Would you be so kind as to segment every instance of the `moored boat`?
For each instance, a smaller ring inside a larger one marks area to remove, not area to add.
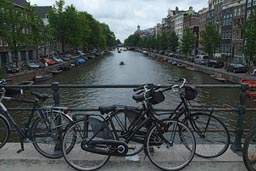
[[[53,77],[53,74],[51,73],[43,73],[45,74],[36,75],[34,79],[35,79],[36,82],[44,81],[49,79]]]
[[[250,89],[245,91],[246,95],[249,95],[247,96],[251,97],[251,99],[256,100],[256,81],[251,80],[247,79],[242,79],[241,78],[240,83],[247,84],[251,87]]]
[[[20,94],[21,88],[16,88],[12,87],[14,88],[8,87],[6,87],[6,95],[13,95]],[[24,81],[17,84],[13,84],[16,85],[30,85],[34,84],[34,81]],[[23,87],[22,89],[27,89]]]
[[[55,75],[55,74],[59,74],[64,70],[58,69],[57,70],[53,70],[47,71]]]

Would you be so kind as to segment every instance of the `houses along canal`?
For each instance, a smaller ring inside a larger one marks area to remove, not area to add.
[[[98,57],[80,66],[73,68],[69,71],[68,70],[41,84],[54,82],[52,81],[57,81],[62,84],[68,83],[77,84],[99,85],[120,84],[142,84],[146,83],[165,84],[172,83],[180,78],[185,77],[189,83],[198,84],[220,84],[221,82],[213,79],[208,75],[203,73],[179,68],[166,62],[162,62],[150,57],[145,57],[141,53],[130,51],[122,51],[122,53],[118,53],[117,51],[112,51],[111,54],[102,57]],[[94,108],[100,105],[111,105],[115,104],[134,105],[138,105],[132,100],[133,90],[121,88],[117,89],[109,88],[86,88],[82,89],[60,89],[60,105],[75,108]],[[192,103],[196,105],[209,105],[217,107],[239,107],[239,96],[240,90],[232,88],[213,88],[211,89],[198,89],[199,95]],[[180,101],[178,94],[176,93],[166,92],[166,101],[156,106],[160,108],[169,108],[173,109]],[[215,113],[231,128],[235,128],[237,120],[237,113],[223,112]],[[250,117],[254,115],[247,112],[245,122],[248,128],[251,120]],[[247,98],[247,105],[253,107],[256,103]],[[125,65],[119,65],[122,60]]]

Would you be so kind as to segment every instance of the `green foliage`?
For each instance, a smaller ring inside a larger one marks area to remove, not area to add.
[[[7,1],[0,1],[0,29],[0,34],[4,41],[8,42],[8,47],[14,51],[15,53],[20,49],[24,47],[28,42],[28,38],[26,33],[25,31],[30,28],[30,25],[28,24],[28,20],[26,19],[24,10],[20,9],[21,8],[16,8],[10,0],[5,0]],[[15,57],[15,61],[19,61],[17,59],[17,54]]]
[[[183,34],[183,39],[181,40],[181,44],[180,46],[183,53],[187,55],[193,50],[194,44],[196,39],[191,30],[192,29],[186,28],[186,31],[184,35]]]
[[[177,35],[174,31],[170,33],[169,38],[169,45],[170,49],[172,52],[176,52],[177,49],[179,45],[178,39],[179,40]]]
[[[248,63],[248,67],[250,67],[251,62],[255,62],[256,61],[255,57],[256,59],[256,11],[254,10],[246,21],[241,27],[242,27],[242,31],[244,34],[245,39],[245,43],[243,51],[246,58],[246,60]]]
[[[64,52],[66,46],[74,48],[81,47],[84,49],[89,48],[91,49],[96,48],[105,48],[108,46],[114,46],[116,42],[114,33],[110,31],[108,25],[101,23],[96,20],[89,14],[85,12],[78,12],[73,5],[64,8],[64,4],[65,4],[64,0],[59,0],[50,12],[49,15],[49,22],[51,27],[53,31],[53,36],[57,41],[62,43],[62,51]]]
[[[206,27],[205,32],[204,30],[201,34],[202,39],[201,42],[202,47],[203,45],[203,50],[211,57],[213,57],[213,53],[215,52],[215,48],[216,49],[219,47],[221,39],[220,35],[218,31],[215,26],[211,23],[209,23]]]

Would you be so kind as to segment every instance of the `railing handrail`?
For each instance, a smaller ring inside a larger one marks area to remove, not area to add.
[[[240,88],[241,92],[240,93],[240,104],[237,108],[233,107],[219,108],[213,108],[215,112],[216,111],[233,112],[237,112],[238,114],[237,125],[236,129],[235,140],[231,147],[232,150],[240,152],[242,150],[241,141],[242,136],[243,132],[243,125],[244,115],[246,111],[256,111],[256,108],[246,108],[245,105],[246,94],[245,93],[250,87],[254,87],[243,83],[244,84],[190,84],[198,88]],[[77,84],[59,84],[59,82],[53,82],[52,84],[34,85],[0,85],[0,87],[17,88],[49,88],[53,91],[53,95],[54,105],[58,106],[59,104],[59,96],[60,98],[59,89],[62,88],[134,88],[142,85],[144,84],[123,84],[117,85],[119,84],[113,85],[99,85]],[[96,108],[87,109],[69,108],[69,110],[78,111],[98,111],[98,109]],[[161,87],[164,88],[168,87],[171,84],[162,84]],[[201,108],[197,109],[195,108],[191,110],[210,110],[206,108]],[[160,110],[164,110],[169,111],[175,109],[157,109]],[[12,110],[18,110],[16,109],[9,109]]]

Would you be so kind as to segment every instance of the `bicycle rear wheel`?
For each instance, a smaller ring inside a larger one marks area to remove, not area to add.
[[[192,160],[194,156],[196,148],[196,144],[194,136],[190,129],[184,124],[178,121],[168,119],[163,121],[165,127],[153,126],[149,131],[146,137],[145,146],[145,151],[151,162],[156,166],[161,169],[170,171],[179,170],[187,166]]]
[[[253,129],[249,131],[248,135],[247,135],[244,143],[243,152],[243,160],[246,167],[249,171],[256,171],[256,128],[253,128]]]
[[[32,141],[35,148],[40,154],[48,158],[56,159],[57,158],[61,158],[63,155],[61,150],[61,146],[62,136],[64,135],[67,125],[71,122],[70,118],[65,115],[65,114],[57,112],[51,112],[42,114],[49,117],[41,118],[37,118],[34,123],[31,131]]]
[[[105,145],[104,143],[99,145],[92,144],[88,143],[94,140],[105,140],[102,138],[100,138],[94,135],[94,130],[89,121],[84,119],[80,119],[69,126],[69,127],[64,135],[62,143],[62,149],[63,155],[66,161],[69,165],[75,169],[82,171],[89,171],[98,169],[104,165],[109,159],[111,155],[99,154],[94,152],[94,151],[98,151],[107,152],[111,150],[111,145]],[[73,146],[72,150],[68,150],[69,146]]]
[[[221,121],[216,117],[207,113],[193,113],[195,114],[191,114],[189,118],[185,121],[185,123],[189,122],[192,126],[193,132],[196,139],[197,148],[196,149],[196,155],[200,157],[207,158],[214,158],[219,156],[223,154],[228,148],[230,144],[230,137],[228,129],[226,127],[222,121]]]
[[[1,148],[5,145],[8,140],[10,133],[10,129],[8,125],[6,120],[0,115],[0,148]]]

